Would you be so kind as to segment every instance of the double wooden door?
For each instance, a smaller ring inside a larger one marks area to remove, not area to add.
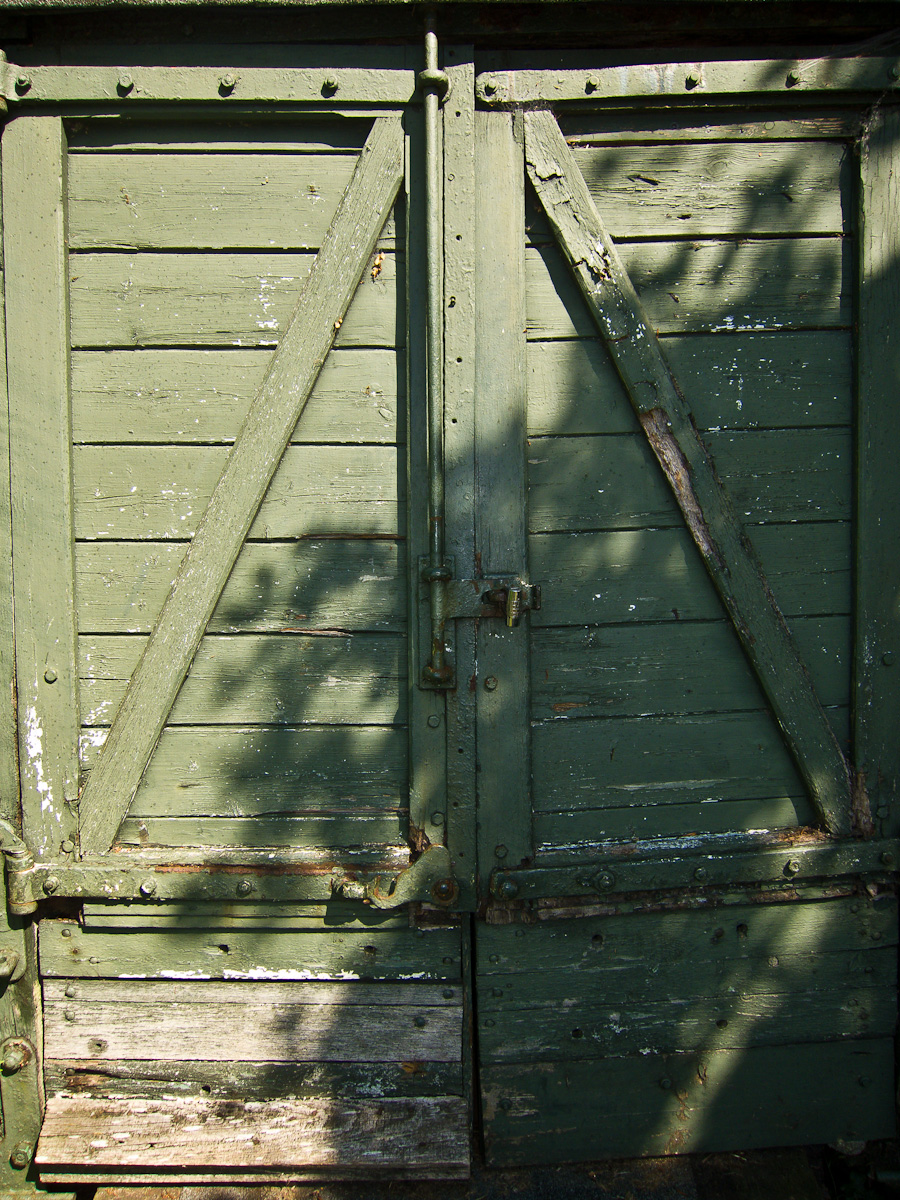
[[[884,561],[878,436],[889,389],[877,361],[881,299],[894,286],[875,212],[895,211],[892,118],[860,141],[860,108],[834,108],[828,73],[783,112],[771,64],[745,66],[746,112],[724,63],[646,74],[475,68],[469,52],[448,49],[440,138],[441,210],[426,220],[427,147],[411,49],[223,72],[36,68],[2,139],[18,737],[24,837],[36,859],[48,1106],[37,1161],[44,1180],[289,1180],[374,1172],[436,1176],[466,1173],[473,1127],[493,1164],[883,1136],[892,1131],[895,910],[886,886],[895,823],[880,643],[894,628],[871,572]],[[430,375],[425,298],[430,272],[440,274],[441,388]],[[448,677],[428,675],[436,605]],[[435,523],[443,528],[440,571],[431,560]],[[441,391],[440,440],[428,425]],[[875,87],[863,73],[839,86]]]

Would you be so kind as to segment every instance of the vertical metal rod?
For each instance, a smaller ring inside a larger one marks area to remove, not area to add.
[[[436,34],[430,28],[425,35],[425,68],[420,77],[424,92],[425,138],[426,294],[426,334],[429,500],[429,561],[425,577],[430,586],[431,648],[430,658],[424,669],[424,680],[436,686],[449,686],[452,672],[445,661],[445,585],[451,574],[444,555],[443,390],[443,223],[441,188],[442,169],[439,122],[441,97],[446,93],[449,79],[438,67],[438,44]]]

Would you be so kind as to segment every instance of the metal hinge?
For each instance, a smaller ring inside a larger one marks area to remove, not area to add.
[[[444,908],[452,907],[459,895],[459,889],[452,873],[452,863],[448,848],[441,846],[430,846],[408,867],[395,874],[368,876],[357,874],[332,878],[332,889],[334,894],[344,899],[360,900],[378,909],[393,909],[412,902],[435,904]]]

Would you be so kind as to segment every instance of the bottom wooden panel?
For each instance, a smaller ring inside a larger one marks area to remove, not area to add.
[[[469,1162],[465,1102],[459,1098],[380,1099],[371,1101],[293,1100],[251,1102],[186,1099],[153,1100],[121,1099],[96,1100],[86,1096],[55,1096],[49,1102],[35,1159],[42,1183],[158,1182],[282,1182],[354,1177],[419,1178],[466,1178]]]
[[[893,1045],[890,1039],[865,1040],[665,1055],[648,1055],[575,1062],[541,1062],[486,1066],[482,1070],[486,1154],[490,1165],[497,1166],[737,1150],[846,1140],[870,1140],[895,1136]]]

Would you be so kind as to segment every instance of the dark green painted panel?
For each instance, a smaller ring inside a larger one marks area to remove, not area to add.
[[[549,1063],[487,1067],[482,1074],[487,1157],[492,1166],[695,1152],[736,1151],[760,1147],[893,1137],[895,1130],[892,1041],[886,1039],[718,1051],[702,1050],[689,1054],[664,1056],[650,1055],[581,1064]]]
[[[373,813],[365,811],[332,815],[325,813],[294,816],[289,809],[285,812],[217,817],[141,817],[134,801],[135,815],[126,816],[115,838],[115,845],[146,848],[159,846],[182,847],[206,846],[227,847],[307,847],[335,851],[350,847],[389,846],[404,848],[407,844],[409,820],[407,812]]]

